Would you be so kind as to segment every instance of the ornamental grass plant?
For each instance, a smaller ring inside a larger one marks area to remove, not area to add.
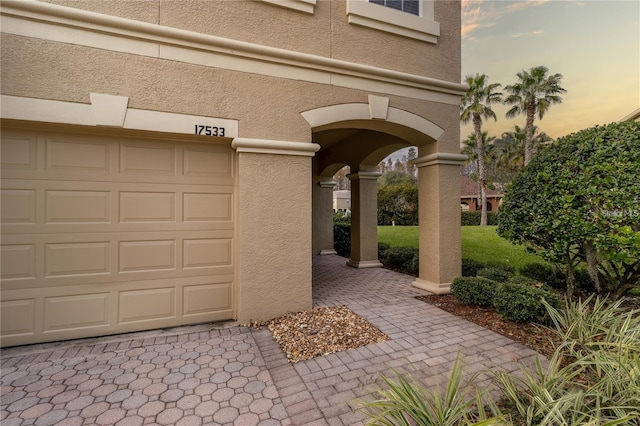
[[[472,388],[473,379],[465,385],[463,379],[463,364],[459,355],[454,362],[444,394],[439,384],[432,389],[428,389],[415,380],[403,374],[398,375],[398,379],[392,379],[384,375],[380,376],[388,388],[378,390],[372,400],[360,401],[360,410],[368,416],[370,425],[396,426],[456,426],[463,425],[486,426],[506,424],[501,416],[495,414],[500,411],[487,394]]]
[[[463,386],[463,377],[460,357],[454,364],[445,394],[437,387],[432,390],[402,375],[395,380],[383,377],[387,389],[377,391],[375,400],[360,402],[372,425],[493,425],[560,426],[589,425],[593,426],[640,425],[640,310],[622,309],[623,302],[590,297],[584,300],[566,300],[562,309],[544,302],[553,332],[558,336],[553,354],[546,366],[539,358],[533,368],[522,366],[518,373],[495,370],[488,371],[500,397],[494,400],[486,390],[473,389],[473,377],[467,386]]]
[[[544,303],[553,326],[551,330],[558,336],[558,344],[546,370],[538,362],[534,370],[522,368],[519,376],[498,371],[492,373],[495,382],[503,395],[502,405],[512,408],[512,418],[525,425],[640,425],[640,310],[621,310],[622,301],[611,302],[605,299],[590,297],[584,300],[567,300],[563,310]]]

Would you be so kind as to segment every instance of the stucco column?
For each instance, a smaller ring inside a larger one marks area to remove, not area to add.
[[[351,257],[347,263],[350,266],[358,268],[382,267],[378,259],[377,224],[377,180],[382,173],[374,172],[359,171],[354,173],[349,174],[348,177],[351,181],[351,205],[352,209],[351,218]]]
[[[434,153],[414,160],[414,164],[418,167],[419,191],[419,261],[420,265],[419,276],[411,285],[438,294],[449,293],[452,280],[461,274],[461,225],[460,202],[460,164],[466,159],[466,155],[445,153]]]
[[[338,254],[334,249],[333,218],[333,190],[337,184],[333,180],[316,176],[314,178],[312,194],[313,194],[313,210],[312,219],[313,223],[312,240],[312,247],[313,254],[327,255],[332,254]]]
[[[242,323],[271,319],[286,313],[310,309],[312,305],[312,267],[311,263],[312,231],[312,157],[319,148],[316,144],[300,142],[274,141],[258,139],[236,138],[231,145],[237,150],[238,196],[237,267],[237,319]]]

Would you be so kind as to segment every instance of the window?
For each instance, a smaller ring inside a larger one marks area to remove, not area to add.
[[[420,16],[420,0],[369,0],[369,2],[405,12],[418,16]]]
[[[440,33],[440,24],[434,20],[434,6],[435,0],[347,0],[347,10],[348,22],[353,25],[363,26],[431,43],[436,44]]]

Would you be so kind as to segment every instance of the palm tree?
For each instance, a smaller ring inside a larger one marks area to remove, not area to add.
[[[479,158],[475,133],[471,133],[462,143],[463,147],[460,152],[468,156],[466,163],[473,163],[475,166],[475,170],[478,171]],[[491,167],[487,167],[487,159],[490,164],[495,162],[498,155],[496,146],[491,143],[496,139],[494,136],[489,137],[487,132],[483,130],[482,135],[481,142],[484,148],[484,155],[485,171]],[[478,172],[477,176],[478,192],[478,200],[482,200],[482,187]]]
[[[514,105],[506,113],[507,118],[512,118],[520,114],[526,114],[525,132],[526,136],[525,139],[524,162],[525,167],[530,162],[533,155],[533,149],[532,144],[534,129],[533,131],[536,112],[540,120],[552,104],[561,103],[562,99],[559,95],[567,91],[559,85],[563,76],[559,74],[548,75],[549,69],[544,66],[538,66],[532,68],[528,71],[517,72],[518,82],[512,85],[506,86],[505,89],[509,94],[504,101],[505,104]]]
[[[504,142],[501,157],[499,161],[501,165],[512,171],[520,170],[524,167],[524,163],[526,140],[526,130],[515,124],[513,131],[503,132],[501,137]],[[539,132],[539,128],[533,125],[533,137],[531,141],[531,145],[532,155],[536,153],[545,143],[552,141],[552,138],[548,136],[545,132]]]
[[[481,187],[481,225],[487,225],[486,192],[487,185],[486,178],[486,171],[484,157],[484,146],[482,136],[482,120],[490,118],[497,120],[497,117],[491,108],[491,104],[501,102],[502,97],[502,93],[496,91],[501,85],[497,83],[489,84],[487,75],[477,73],[475,76],[469,75],[464,79],[469,88],[463,96],[461,100],[460,111],[460,120],[464,123],[472,122],[476,139],[477,147],[478,169],[478,177]]]

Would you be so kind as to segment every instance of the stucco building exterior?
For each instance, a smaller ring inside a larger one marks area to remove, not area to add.
[[[353,234],[351,266],[378,267],[375,192],[378,162],[399,148],[417,145],[420,195],[420,277],[413,284],[437,292],[447,291],[451,279],[460,273],[459,152],[458,102],[465,88],[460,83],[460,4],[456,1],[406,1],[406,10],[395,10],[383,0],[225,0],[94,0],[8,1],[1,2],[2,238],[1,342],[3,346],[76,338],[227,319],[260,320],[311,307],[312,254],[332,253],[332,174],[343,166],[351,166]]]

